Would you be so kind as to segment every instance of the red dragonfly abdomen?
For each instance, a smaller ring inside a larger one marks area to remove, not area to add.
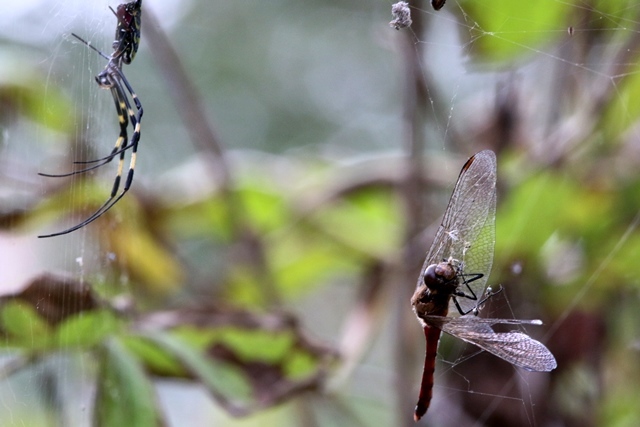
[[[418,401],[415,408],[414,415],[414,420],[417,422],[426,412],[430,404],[434,382],[434,375],[438,343],[441,333],[440,329],[434,327],[424,326],[424,330],[426,345],[426,351],[421,386]]]

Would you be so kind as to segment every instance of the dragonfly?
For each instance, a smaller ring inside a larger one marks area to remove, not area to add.
[[[422,268],[411,302],[414,312],[423,328],[426,340],[426,352],[419,396],[413,417],[416,422],[427,412],[432,396],[437,348],[442,331],[491,353],[516,366],[535,372],[547,372],[556,368],[557,364],[553,355],[542,343],[519,331],[495,332],[491,326],[498,324],[525,325],[542,325],[541,320],[496,319],[478,317],[481,308],[490,298],[502,291],[502,287],[495,291],[486,285],[492,265],[495,239],[496,183],[496,156],[491,150],[485,150],[474,155],[463,166],[440,225]]]

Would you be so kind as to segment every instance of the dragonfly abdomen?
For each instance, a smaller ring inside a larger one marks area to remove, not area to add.
[[[417,422],[426,412],[430,404],[432,396],[434,380],[434,375],[438,343],[441,333],[441,331],[437,328],[428,326],[424,326],[425,339],[426,343],[426,352],[420,391],[418,400],[414,412],[414,420]]]

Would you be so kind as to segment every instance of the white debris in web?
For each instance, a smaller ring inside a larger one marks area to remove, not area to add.
[[[404,1],[400,1],[392,5],[392,14],[394,18],[389,24],[389,25],[397,30],[411,26],[412,22],[411,15],[408,3]]]

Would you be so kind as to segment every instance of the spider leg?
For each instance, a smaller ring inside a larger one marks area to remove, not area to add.
[[[37,173],[41,176],[58,178],[59,177],[67,177],[88,172],[96,169],[109,163],[116,155],[121,154],[132,146],[128,142],[128,135],[127,130],[129,121],[128,116],[125,112],[127,108],[126,98],[119,85],[113,84],[110,89],[113,98],[118,116],[120,128],[120,133],[114,147],[109,155],[102,158],[85,161],[75,161],[74,164],[88,164],[100,162],[101,163],[86,168],[63,174],[57,174]]]
[[[112,89],[116,89],[114,93],[120,99],[116,102],[119,113],[126,110],[128,117],[128,121],[134,125],[134,132],[130,142],[123,147],[115,146],[119,149],[112,152],[110,159],[119,153],[119,160],[117,172],[109,199],[102,204],[96,211],[83,221],[77,225],[59,232],[46,235],[40,235],[39,238],[44,238],[53,237],[70,233],[83,227],[96,220],[114,206],[129,190],[132,185],[136,161],[138,144],[141,132],[140,123],[143,111],[142,106],[131,86],[126,80],[120,70],[116,69],[118,73],[123,79],[114,79],[114,83]],[[128,148],[132,149],[128,173],[122,191],[118,194],[119,189],[124,168],[125,155]],[[127,90],[134,102],[138,111],[135,113],[128,98],[124,92],[118,80],[125,82],[125,86]],[[120,121],[121,125],[127,122],[126,115],[124,120]],[[120,144],[123,144],[119,137]]]
[[[118,68],[115,70],[118,74],[119,78],[118,80],[124,84],[136,107],[137,113],[134,113],[127,96],[123,95],[129,120],[134,128],[134,132],[131,139],[130,143],[128,144],[131,148],[131,156],[129,170],[123,191],[127,191],[131,185],[133,178],[137,155],[138,144],[141,134],[141,121],[143,113],[142,105],[137,95],[123,73],[121,69]],[[118,175],[118,179],[121,175],[122,171],[122,162],[119,166]],[[124,92],[119,84],[120,92]]]
[[[125,76],[121,69],[115,68],[120,81],[124,84],[128,92],[133,100],[135,105],[138,112],[137,116],[134,114],[129,105],[128,106],[129,117],[134,127],[139,123],[142,117],[143,113],[143,109],[137,95],[128,81]]]
[[[124,85],[134,102],[138,113],[134,114],[129,103],[120,85],[121,97],[127,101],[116,106],[118,114],[121,119],[121,130],[122,128],[122,115],[123,117],[125,108],[134,129],[134,136],[137,128],[138,136],[137,138],[132,138],[131,142],[121,146],[116,145],[111,153],[107,156],[93,160],[73,162],[79,164],[85,164],[99,162],[105,162],[102,164],[105,164],[112,160],[114,156],[133,147],[133,140],[139,140],[140,129],[138,125],[143,115],[143,109],[137,95],[120,69],[115,68],[114,72],[116,72],[121,81]]]
[[[108,61],[112,61],[112,58],[104,54],[104,53],[94,46],[89,42],[85,40],[76,34],[75,33],[71,33],[71,35],[77,39],[88,47],[96,52],[101,56]]]
[[[45,235],[39,235],[38,238],[46,238],[58,236],[70,233],[83,227],[89,224],[97,219],[106,212],[114,205],[126,194],[126,190],[122,189],[124,190],[116,197],[111,197],[98,209],[89,217],[77,225],[59,232],[49,234]]]
[[[137,95],[123,73],[121,69],[117,68],[116,71],[120,77],[119,81],[124,84],[136,107],[137,113],[134,112],[127,97],[123,96],[128,114],[134,130],[131,140],[129,144],[131,147],[131,156],[129,169],[123,192],[128,190],[133,180],[134,173],[137,156],[138,143],[141,135],[141,121],[143,114],[143,107]],[[122,171],[120,165],[118,173],[118,178],[120,177]]]

